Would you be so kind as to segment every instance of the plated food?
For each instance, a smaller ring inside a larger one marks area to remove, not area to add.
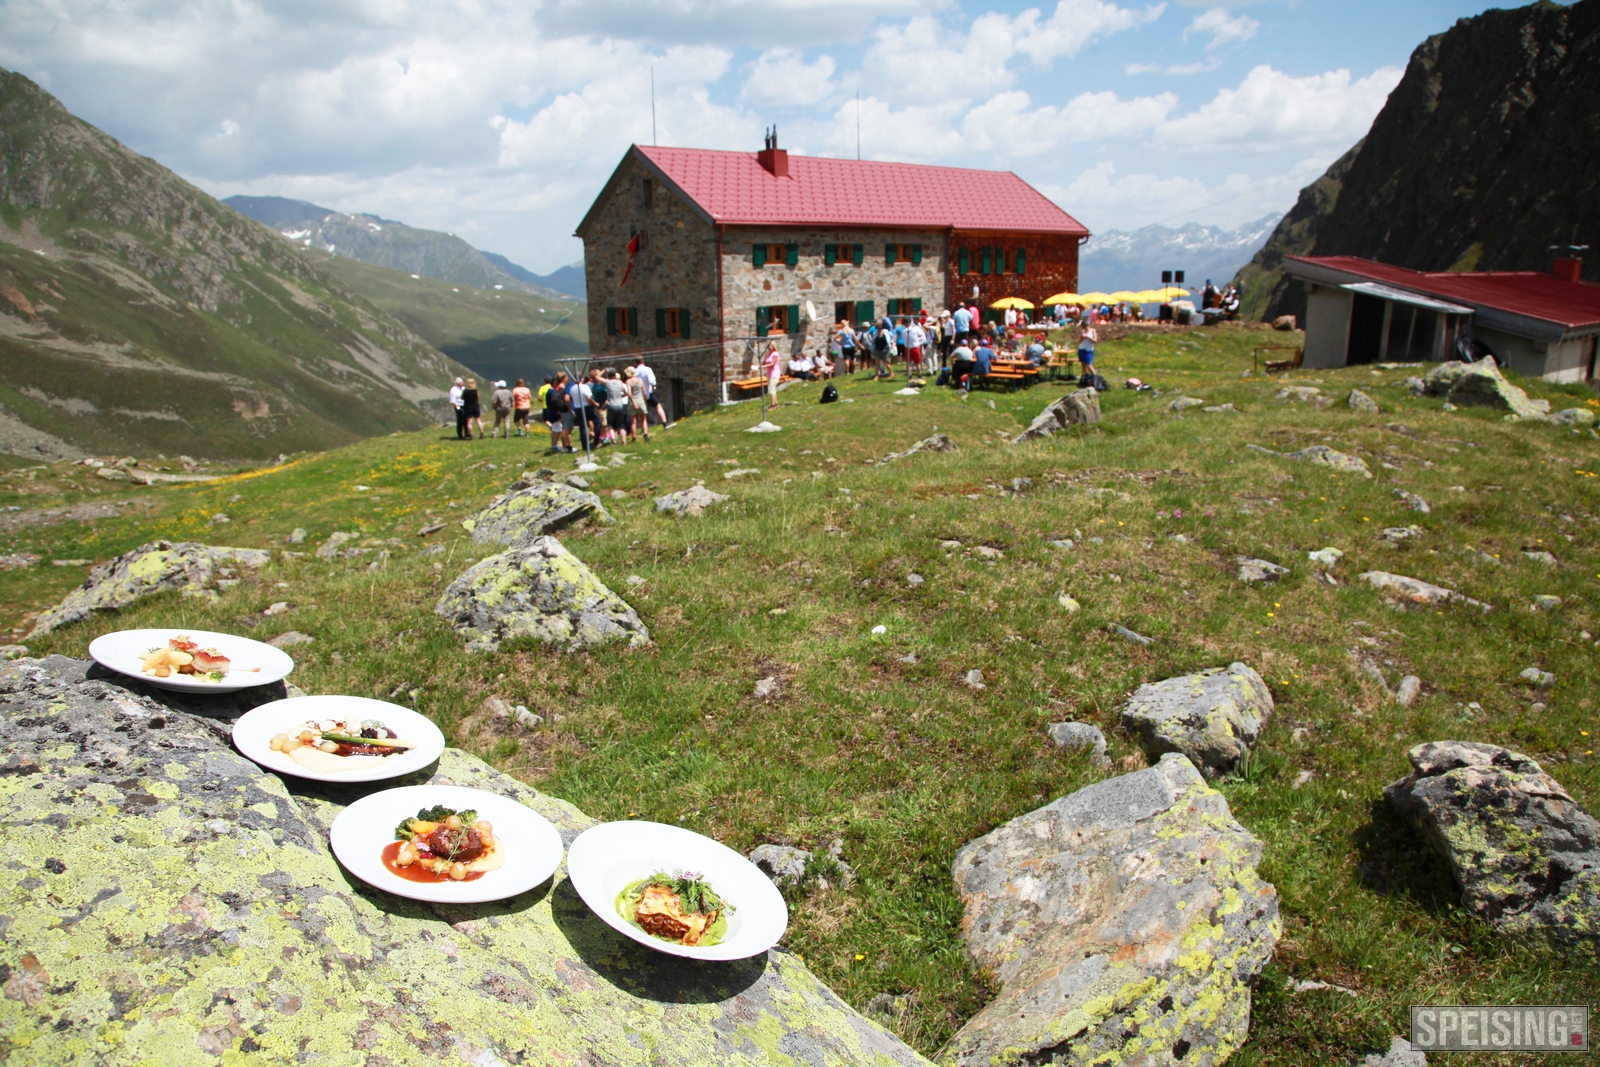
[[[761,954],[781,940],[789,917],[783,897],[767,876],[737,852],[712,839],[680,827],[645,821],[603,823],[582,833],[568,850],[567,871],[574,889],[600,919],[625,936],[658,952],[706,960],[733,960]]]
[[[374,793],[355,801],[334,820],[329,839],[335,856],[351,874],[373,886],[399,896],[435,902],[476,903],[512,897],[538,887],[554,874],[564,854],[561,838],[549,821],[510,797],[459,786],[427,785],[402,787]]]
[[[653,937],[680,945],[710,947],[720,944],[726,935],[728,917],[734,909],[697,873],[680,871],[676,874],[657,873],[627,886],[618,895],[616,903],[618,914]]]
[[[207,631],[151,628],[119,631],[96,638],[89,646],[90,655],[102,666],[151,685],[167,689],[225,692],[281,681],[294,669],[294,661],[288,654],[272,646],[235,635]]]
[[[361,697],[327,695],[290,698],[263,704],[236,720],[232,733],[235,745],[244,756],[272,771],[325,782],[368,782],[397,777],[419,771],[433,763],[444,750],[444,737],[434,722],[410,709],[392,703]]]

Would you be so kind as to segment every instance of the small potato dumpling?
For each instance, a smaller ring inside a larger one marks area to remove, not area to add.
[[[462,820],[456,815],[452,814],[446,818],[444,824],[447,829],[454,830],[459,830],[462,826]]]
[[[418,860],[418,854],[411,842],[403,842],[398,850],[396,858],[396,865],[403,867],[410,866]]]
[[[449,877],[453,880],[464,880],[468,872],[465,865],[459,862],[450,863],[449,870]]]
[[[285,733],[280,733],[273,736],[268,744],[271,751],[278,752],[284,751],[289,739]]]
[[[302,744],[310,744],[317,739],[316,733],[309,729],[304,729],[299,732],[298,739]]]
[[[474,824],[479,829],[480,833],[486,836],[493,831],[492,823],[488,820],[480,820]]]

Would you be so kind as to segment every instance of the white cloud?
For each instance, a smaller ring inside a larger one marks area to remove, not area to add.
[[[1222,60],[1208,53],[1204,59],[1192,63],[1168,65],[1137,63],[1125,65],[1124,72],[1131,75],[1160,72],[1168,75],[1183,76],[1204,73],[1217,69],[1222,65]]]
[[[1397,67],[1383,67],[1364,78],[1354,79],[1347,68],[1298,78],[1264,65],[1253,68],[1238,87],[1221,89],[1212,100],[1190,113],[1167,120],[1156,133],[1168,145],[1200,151],[1267,152],[1287,148],[1344,150],[1365,134],[1404,71]]]
[[[1073,56],[1096,40],[1154,22],[1165,11],[1165,2],[1138,9],[1120,7],[1105,0],[1058,0],[1054,13],[1046,20],[1040,22],[1038,9],[1028,9],[1009,22],[1017,51],[1027,56],[1038,66],[1047,67],[1057,58]],[[988,15],[983,18],[1005,19],[1003,15]]]
[[[1183,36],[1185,42],[1193,35],[1209,35],[1210,40],[1206,48],[1215,48],[1228,44],[1240,44],[1252,38],[1260,27],[1259,21],[1248,16],[1231,14],[1226,7],[1212,7],[1194,18],[1185,30]]]
[[[968,111],[963,120],[963,143],[969,147],[1013,158],[1042,155],[1073,143],[1141,135],[1161,124],[1178,104],[1178,98],[1172,93],[1122,100],[1113,91],[1082,93],[1060,106],[1047,105],[1032,109],[1029,94],[1019,90],[1001,93]]]
[[[774,49],[763,53],[753,65],[742,89],[743,98],[755,106],[789,107],[814,105],[828,98],[837,88],[831,79],[836,67],[834,59],[825,54],[808,64],[798,52],[785,49]]]
[[[1042,182],[1039,189],[1095,232],[1111,229],[1130,230],[1157,223],[1178,227],[1197,220],[1229,228],[1292,206],[1300,188],[1323,171],[1331,160],[1307,158],[1297,162],[1285,170],[1259,176],[1235,172],[1209,182],[1193,176],[1166,177],[1142,172],[1122,174],[1113,162],[1103,161],[1080,173],[1065,186]]]

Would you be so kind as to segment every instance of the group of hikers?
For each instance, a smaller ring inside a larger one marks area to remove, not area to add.
[[[535,391],[520,377],[510,388],[504,380],[495,381],[488,403],[494,419],[492,432],[485,433],[480,392],[474,378],[456,378],[448,396],[455,414],[457,439],[528,435],[536,404],[539,409],[539,420],[551,435],[550,451],[571,452],[639,440],[649,441],[650,416],[654,415],[659,425],[667,425],[665,410],[657,394],[657,376],[640,355],[621,368],[591,368],[575,377],[564,371],[548,376]],[[579,443],[574,448],[574,429]]]

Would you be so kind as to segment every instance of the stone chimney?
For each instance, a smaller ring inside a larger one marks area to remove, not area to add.
[[[1552,261],[1551,273],[1556,280],[1574,282],[1580,281],[1582,260],[1577,258],[1557,258]]]
[[[758,153],[758,163],[775,177],[788,177],[788,158],[786,150],[778,148],[776,126],[772,126],[768,131],[765,137],[763,150]]]

